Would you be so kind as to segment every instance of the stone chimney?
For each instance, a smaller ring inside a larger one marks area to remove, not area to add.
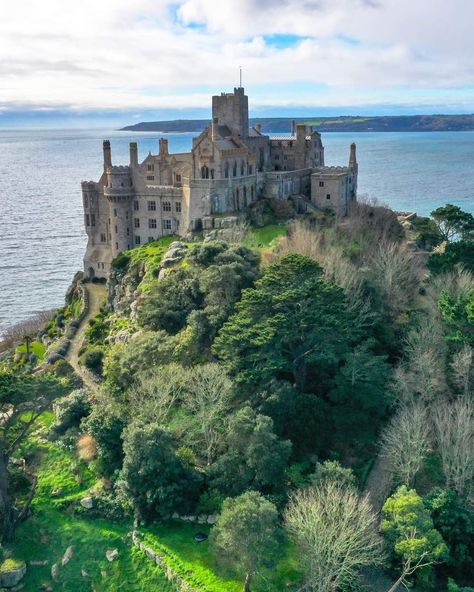
[[[295,120],[292,120],[291,134],[294,135],[296,134],[296,124]]]
[[[108,140],[104,140],[103,143],[103,155],[104,167],[104,171],[108,169],[107,168],[112,166],[111,152],[110,141]]]
[[[256,124],[255,128],[258,133],[261,133],[261,129],[262,127],[260,123]]]
[[[164,138],[160,138],[159,141],[159,155],[162,156],[166,156],[169,154],[168,149],[168,139]]]
[[[218,134],[218,117],[214,116],[212,119],[211,128],[211,137],[212,141],[213,141],[217,140]]]
[[[350,151],[349,168],[353,169],[357,168],[356,146],[356,145],[357,144],[353,143],[352,143],[350,147]]]
[[[130,154],[130,165],[133,166],[137,166],[138,164],[138,152],[137,143],[135,142],[131,142],[129,146]]]

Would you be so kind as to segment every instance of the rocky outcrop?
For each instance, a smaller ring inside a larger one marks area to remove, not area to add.
[[[21,580],[26,574],[26,566],[25,562],[8,559],[3,562],[3,563],[0,567],[0,585],[4,588],[10,589],[18,585]]]

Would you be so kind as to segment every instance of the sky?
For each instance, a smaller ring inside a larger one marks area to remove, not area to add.
[[[210,117],[210,95],[231,90],[239,84],[239,67],[243,68],[243,83],[249,96],[251,116],[359,115],[474,112],[474,37],[472,30],[474,3],[467,0],[66,0],[3,0],[0,21],[0,127],[79,127],[126,124],[163,119]]]

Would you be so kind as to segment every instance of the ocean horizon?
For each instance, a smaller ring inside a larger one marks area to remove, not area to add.
[[[69,130],[0,130],[0,207],[2,227],[0,238],[0,331],[40,310],[55,308],[63,304],[65,292],[76,272],[81,269],[86,240],[83,224],[81,180],[99,180],[102,169],[102,139],[110,139],[113,164],[128,164],[129,142],[138,142],[139,160],[143,160],[149,152],[158,153],[158,138],[168,137],[170,152],[189,151],[195,133],[128,132],[107,129]],[[359,195],[377,199],[395,210],[416,212],[424,216],[449,201],[474,214],[474,132],[331,132],[323,135],[326,165],[342,165],[348,162],[350,142],[356,142],[359,167]]]

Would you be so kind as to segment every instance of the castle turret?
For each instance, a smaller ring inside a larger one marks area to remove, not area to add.
[[[130,154],[130,165],[133,166],[137,166],[138,164],[138,150],[137,143],[135,142],[131,142],[129,146]]]
[[[132,247],[133,231],[131,222],[132,208],[132,203],[134,195],[134,191],[132,179],[130,173],[130,167],[126,166],[112,166],[107,171],[107,184],[104,188],[104,195],[107,199],[109,203],[110,232],[111,238],[110,242],[112,254],[115,257],[119,252],[128,250]]]
[[[104,140],[103,143],[103,151],[104,171],[108,170],[107,169],[107,168],[112,166],[111,149],[109,140]]]

